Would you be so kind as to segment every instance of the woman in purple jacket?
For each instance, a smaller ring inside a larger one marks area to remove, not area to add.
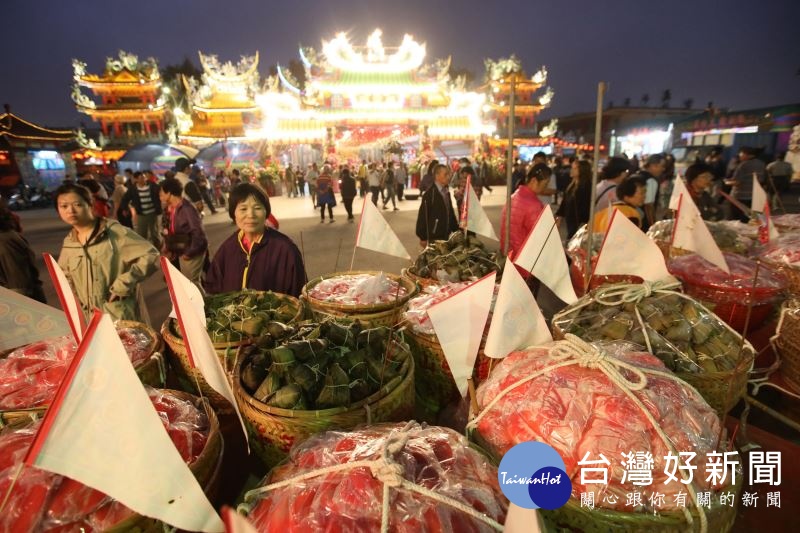
[[[229,214],[238,227],[238,231],[225,240],[216,252],[206,276],[205,288],[208,293],[238,291],[243,289],[266,290],[298,296],[307,279],[302,257],[297,247],[289,237],[265,225],[270,212],[270,205],[267,195],[257,186],[250,184],[240,184],[233,189],[229,198]]]
[[[208,240],[200,216],[194,204],[183,198],[183,186],[180,181],[174,178],[167,178],[159,184],[159,197],[164,210],[164,241],[162,253],[178,266],[183,274],[194,283],[201,287],[203,273],[208,264]]]

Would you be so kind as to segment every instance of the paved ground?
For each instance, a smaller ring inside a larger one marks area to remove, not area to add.
[[[354,203],[355,223],[348,223],[343,206],[334,207],[335,223],[319,223],[319,210],[314,210],[309,197],[297,198],[276,197],[271,199],[272,211],[280,222],[280,230],[292,238],[302,250],[309,279],[323,274],[349,269],[352,262],[358,219],[363,203],[358,197]],[[54,209],[20,211],[25,236],[31,244],[39,260],[40,273],[50,305],[59,306],[54,290],[41,260],[41,254],[46,251],[57,258],[68,228],[59,218]],[[382,211],[392,227],[414,258],[420,250],[414,231],[420,201],[415,199],[397,203],[399,211]],[[144,283],[145,295],[153,325],[161,325],[171,308],[162,275],[158,272]],[[397,273],[408,265],[408,261],[359,248],[355,254],[354,269],[383,270]],[[212,253],[235,229],[226,211],[220,210],[214,215],[207,215],[204,220]],[[494,187],[493,192],[484,194],[481,201],[499,234],[501,207],[505,201],[505,187]],[[486,241],[490,248],[500,246],[497,242]]]

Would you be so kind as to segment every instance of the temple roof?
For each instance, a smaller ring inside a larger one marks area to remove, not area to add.
[[[0,114],[0,138],[5,139],[13,138],[28,141],[68,142],[75,139],[75,133],[71,130],[58,130],[46,128],[27,121],[12,113],[7,109],[5,113]]]

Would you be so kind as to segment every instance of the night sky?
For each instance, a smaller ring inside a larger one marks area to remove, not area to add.
[[[516,52],[530,76],[542,63],[549,68],[549,83],[557,94],[544,117],[594,110],[598,80],[611,82],[608,99],[621,106],[626,96],[637,106],[644,92],[650,94],[650,105],[660,105],[661,92],[671,88],[673,107],[692,97],[697,108],[712,100],[716,106],[738,109],[800,102],[800,0],[621,0],[523,1],[311,0],[277,1],[255,0],[103,0],[3,0],[0,4],[0,47],[3,51],[0,103],[9,103],[17,114],[48,125],[75,127],[81,119],[70,100],[71,57],[88,62],[88,72],[101,72],[107,56],[116,56],[119,48],[143,57],[156,56],[162,67],[188,56],[197,64],[197,49],[227,60],[260,51],[262,76],[272,64],[298,58],[298,43],[320,49],[321,39],[331,39],[338,30],[350,31],[352,44],[361,45],[377,26],[384,31],[384,46],[398,45],[404,33],[410,33],[419,41],[427,43],[428,60],[452,54],[453,66],[469,68],[482,78],[484,57],[500,58]]]

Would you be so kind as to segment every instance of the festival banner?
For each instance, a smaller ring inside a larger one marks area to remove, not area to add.
[[[226,399],[232,406],[238,417],[245,436],[249,443],[248,433],[242,418],[230,384],[203,322],[188,295],[189,287],[194,287],[193,283],[180,272],[165,256],[161,260],[171,300],[176,311],[178,323],[182,332],[189,361],[192,366],[198,369],[209,386]]]
[[[4,287],[0,287],[0,351],[4,351],[47,339],[73,334],[64,313],[58,309],[25,296]]]
[[[48,253],[43,254],[44,261],[49,273],[68,323],[75,339],[76,343],[80,343],[86,327],[85,317],[80,305],[66,276],[54,258]]]
[[[106,494],[138,513],[164,522],[177,528],[192,531],[219,532],[223,530],[223,523],[174,445],[133,367],[109,315],[96,311],[61,384],[24,459],[24,464],[65,476]]]
[[[368,201],[368,194],[364,199],[363,207],[356,240],[356,247],[362,248],[406,259],[412,259],[400,240],[375,205]]]
[[[492,272],[469,286],[430,307],[428,313],[450,369],[462,397],[467,394],[468,380],[472,375],[481,340],[490,310],[496,276],[496,272]]]
[[[574,303],[578,299],[571,281],[565,253],[552,211],[549,206],[545,206],[539,218],[527,238],[522,248],[514,259],[514,263],[529,272],[548,287],[563,301],[568,304]]]
[[[615,210],[612,215],[608,230],[604,238],[594,271],[592,275],[630,275],[637,276],[646,281],[654,282],[669,279],[673,279],[668,270],[662,253],[654,241],[645,234],[629,219]]]
[[[539,345],[553,340],[542,313],[529,288],[513,263],[506,261],[497,299],[495,303],[484,352],[489,357],[501,359],[513,351],[535,345]]]

